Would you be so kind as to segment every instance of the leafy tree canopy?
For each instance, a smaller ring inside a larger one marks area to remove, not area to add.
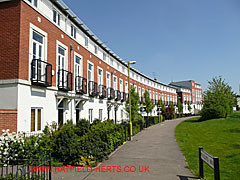
[[[210,81],[208,81],[208,86],[207,90],[203,93],[203,107],[201,113],[200,112],[202,121],[203,120],[217,118],[222,118],[233,112],[233,106],[236,102],[236,96],[233,92],[231,86],[229,86],[221,76],[219,77],[215,77]]]

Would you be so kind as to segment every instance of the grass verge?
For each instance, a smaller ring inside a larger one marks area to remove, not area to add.
[[[216,119],[204,121],[198,121],[199,118],[193,118],[185,121],[181,123],[176,127],[175,132],[176,138],[185,157],[188,163],[188,167],[195,175],[199,176],[198,163],[198,147],[202,146],[204,150],[211,154],[211,155],[219,157],[220,167],[220,175],[221,179],[228,180],[240,180],[240,113],[237,112],[230,115],[225,119]],[[204,179],[209,180],[214,179],[213,169],[211,169],[208,165],[204,163]]]

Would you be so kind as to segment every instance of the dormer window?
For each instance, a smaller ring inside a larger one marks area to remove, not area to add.
[[[85,36],[85,46],[88,47],[88,44],[89,40],[87,36]]]
[[[59,27],[60,25],[60,18],[61,20],[60,16],[61,17],[59,13],[54,9],[53,12],[53,19],[54,23],[58,25]]]
[[[76,38],[76,29],[72,24],[71,26],[71,35],[75,40]]]
[[[103,60],[106,61],[106,53],[103,52]]]
[[[38,4],[38,0],[27,0],[31,3],[37,8]]]
[[[94,45],[94,50],[95,54],[98,54],[98,46],[96,45]]]

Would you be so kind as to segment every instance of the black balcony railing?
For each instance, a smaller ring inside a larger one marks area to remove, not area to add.
[[[107,94],[106,90],[106,86],[102,85],[99,85],[99,97],[102,98],[106,98]]]
[[[120,101],[121,99],[121,92],[117,90],[113,91],[115,92],[115,99],[116,101]]]
[[[89,95],[90,96],[95,97],[93,96],[98,96],[98,84],[97,83],[93,81],[89,81],[88,85]]]
[[[41,86],[47,87],[52,86],[52,65],[39,59],[33,59],[31,63],[31,80],[32,84],[36,85]]]
[[[125,102],[126,100],[126,93],[125,92],[121,92],[121,102]]]
[[[58,89],[60,90],[67,91],[71,91],[72,89],[72,73],[68,71],[61,69],[59,70],[58,71]]]
[[[107,98],[110,100],[114,99],[115,95],[114,93],[114,89],[112,88],[107,88]]]
[[[82,94],[86,94],[87,92],[87,79],[80,76],[76,76],[75,81],[75,89],[76,93]]]

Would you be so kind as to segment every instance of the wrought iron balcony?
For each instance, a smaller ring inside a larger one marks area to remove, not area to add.
[[[89,81],[88,85],[89,95],[89,96],[94,97],[94,96],[98,96],[98,84],[97,83],[93,81]]]
[[[76,93],[82,94],[86,94],[87,92],[87,79],[80,76],[76,76],[75,81],[75,89]]]
[[[60,90],[67,91],[71,91],[72,89],[72,73],[63,69],[59,69],[61,70],[58,70],[58,89]]]
[[[99,97],[102,98],[106,98],[107,94],[106,90],[106,86],[102,85],[99,85]]]
[[[125,102],[126,100],[126,93],[125,92],[121,92],[121,102]]]
[[[33,85],[35,85],[47,87],[52,86],[52,65],[39,59],[33,59],[31,63],[31,81]]]
[[[114,93],[114,89],[112,88],[107,88],[107,99],[111,100],[114,99],[115,95]]]

